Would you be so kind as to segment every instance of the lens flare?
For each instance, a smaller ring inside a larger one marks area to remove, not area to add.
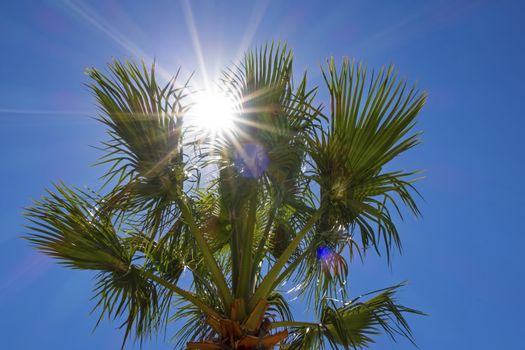
[[[344,267],[344,260],[342,256],[336,252],[335,252],[329,247],[323,245],[318,247],[316,253],[317,259],[320,263],[322,269],[325,274],[329,275],[336,276],[343,271]]]
[[[261,176],[266,170],[269,162],[267,153],[261,145],[251,143],[247,143],[242,145],[236,150],[234,162],[236,167],[240,174],[246,177],[253,178],[257,178]]]

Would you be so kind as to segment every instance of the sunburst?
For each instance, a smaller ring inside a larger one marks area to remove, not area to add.
[[[199,93],[195,96],[194,102],[188,114],[192,125],[197,128],[197,132],[204,132],[215,136],[231,132],[235,126],[235,122],[237,118],[238,111],[233,100],[225,94],[211,90],[207,90]]]

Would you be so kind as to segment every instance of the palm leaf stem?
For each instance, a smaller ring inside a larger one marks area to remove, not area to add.
[[[279,276],[275,281],[272,286],[271,290],[275,290],[284,279],[296,269],[298,264],[306,257],[308,251],[304,251],[303,253],[296,258],[293,262],[289,264],[285,270]]]
[[[212,278],[217,286],[221,298],[224,304],[226,310],[230,310],[233,299],[225,277],[213,255],[202,233],[198,227],[191,211],[185,199],[180,197],[177,200],[183,218],[189,227],[201,251],[205,263],[208,267]]]
[[[146,277],[159,284],[193,304],[197,307],[204,313],[208,316],[218,320],[222,319],[221,315],[205,303],[194,294],[173,284],[169,282],[164,279],[157,276],[152,272],[145,270],[141,270],[141,273]]]
[[[245,236],[238,240],[239,242],[243,242],[243,248],[240,252],[240,259],[237,260],[241,262],[240,270],[239,281],[236,296],[239,297],[243,297],[247,299],[252,290],[251,287],[254,280],[250,277],[250,273],[252,270],[253,259],[252,252],[253,238],[256,224],[257,202],[257,191],[255,191],[251,196],[247,221],[244,229],[241,233]]]
[[[322,212],[318,209],[310,218],[300,232],[298,232],[294,239],[290,243],[276,262],[264,278],[251,299],[249,305],[250,310],[254,307],[259,300],[267,297],[272,290],[274,283],[278,278],[278,274],[285,265],[295,250],[311,228],[317,222]]]
[[[270,231],[276,216],[278,209],[278,205],[276,202],[271,210],[261,239],[259,242],[259,244],[254,256],[254,264],[252,268],[252,276],[254,276],[259,262],[263,259],[263,255],[265,251],[265,247],[269,236]]]

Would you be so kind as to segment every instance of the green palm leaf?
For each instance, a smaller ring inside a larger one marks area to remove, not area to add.
[[[106,315],[112,319],[124,317],[126,330],[124,342],[132,330],[141,339],[148,336],[154,331],[161,327],[170,303],[171,292],[153,283],[143,275],[142,268],[134,264],[142,245],[118,236],[116,226],[109,216],[99,213],[99,207],[95,198],[89,193],[71,189],[63,185],[57,185],[54,192],[48,190],[48,195],[26,211],[26,215],[31,224],[28,228],[33,232],[26,237],[37,249],[57,259],[65,266],[76,269],[98,271],[94,299],[97,303],[95,307],[101,310],[99,321]],[[182,265],[173,257],[169,273],[171,281],[177,281],[182,271]],[[150,271],[162,270],[162,266],[153,264],[149,266]]]
[[[398,304],[395,298],[395,293],[402,284],[368,294],[377,294],[365,302],[360,302],[361,296],[338,308],[334,302],[323,302],[321,322],[317,323],[299,322],[278,322],[271,326],[275,328],[290,325],[294,330],[285,349],[323,349],[328,345],[333,349],[338,349],[342,347],[346,349],[355,349],[368,348],[374,341],[372,337],[384,332],[394,340],[399,336],[405,337],[414,344],[412,332],[405,318],[405,314],[412,314],[425,315],[421,312]]]
[[[108,76],[95,68],[86,71],[92,82],[88,86],[96,97],[101,113],[99,120],[106,126],[110,140],[104,143],[105,154],[98,164],[106,164],[110,166],[105,175],[106,181],[116,180],[116,185],[113,190],[113,194],[106,204],[109,209],[130,208],[134,211],[146,213],[145,222],[153,226],[166,222],[176,209],[172,204],[173,197],[177,195],[177,191],[182,191],[185,177],[184,169],[182,135],[183,117],[187,108],[184,104],[187,82],[181,87],[176,86],[178,74],[164,86],[159,85],[153,64],[149,70],[144,63],[140,66],[134,63],[114,61],[108,68]]]
[[[414,198],[413,175],[417,172],[397,171],[384,171],[391,161],[419,143],[419,133],[410,133],[415,124],[415,120],[426,99],[426,94],[418,92],[415,88],[407,89],[405,81],[397,79],[392,67],[380,70],[379,74],[368,77],[366,67],[345,60],[339,71],[332,58],[323,74],[331,97],[331,106],[328,131],[313,136],[310,142],[311,148],[310,152],[315,179],[319,185],[321,206],[324,211],[318,227],[320,232],[328,231],[340,227],[347,227],[351,230],[358,228],[360,232],[361,242],[364,249],[373,246],[379,253],[378,244],[383,240],[388,257],[393,246],[401,247],[401,243],[397,229],[390,212],[392,208],[398,209],[399,205],[396,196],[415,214],[420,214]]]

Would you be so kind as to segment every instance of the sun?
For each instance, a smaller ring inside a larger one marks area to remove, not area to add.
[[[220,92],[208,90],[197,93],[193,105],[189,111],[189,116],[191,117],[192,123],[196,128],[210,134],[216,135],[231,131],[234,126],[237,113],[233,99],[226,95]]]

